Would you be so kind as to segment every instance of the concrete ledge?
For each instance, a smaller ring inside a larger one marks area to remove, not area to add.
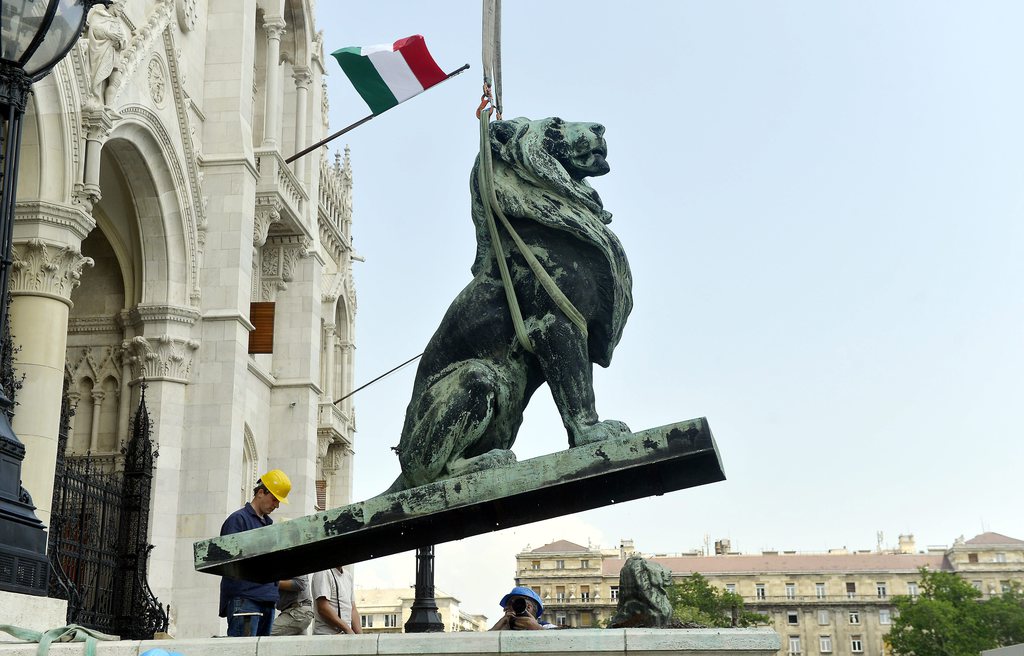
[[[99,642],[96,656],[136,656],[152,648],[160,648],[187,656],[331,656],[335,655],[444,656],[489,656],[497,654],[542,654],[546,656],[567,656],[583,653],[604,655],[663,656],[674,654],[689,656],[774,656],[780,648],[781,641],[773,629],[581,629],[556,631],[416,634],[387,634],[356,636],[305,636],[262,638],[226,638],[183,640]],[[0,644],[0,656],[36,656],[36,644]],[[84,643],[51,645],[50,656],[78,656],[84,653]]]
[[[0,591],[0,624],[7,624],[37,631],[44,631],[54,627],[67,625],[67,610],[68,606],[66,600]],[[0,633],[0,641],[11,636]]]

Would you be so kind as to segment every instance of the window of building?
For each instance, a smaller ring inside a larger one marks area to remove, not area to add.
[[[587,611],[582,611],[580,617],[580,626],[585,627],[593,627],[593,617],[591,612]]]
[[[968,562],[971,563],[978,563],[978,554],[976,553],[969,553],[968,556]]]
[[[556,569],[564,569],[565,567],[565,561],[563,560],[556,560]]]
[[[887,597],[887,584],[884,582],[878,582],[876,585],[877,598],[883,598],[883,599]]]
[[[821,635],[819,638],[819,648],[821,653],[832,653],[832,640],[830,635]]]
[[[820,599],[825,598],[826,594],[826,584],[823,582],[819,582],[815,584],[816,597]]]
[[[361,628],[373,628],[373,615],[367,614],[365,615],[361,615]]]
[[[580,563],[580,567],[584,569],[589,568],[590,566],[589,560],[581,560]]]
[[[726,586],[726,590],[727,592],[735,594],[736,592],[736,584],[734,583],[727,583]]]
[[[556,586],[556,601],[561,602],[565,601],[565,586]]]
[[[801,653],[800,636],[789,636],[789,643],[788,654],[793,655],[797,655]]]
[[[590,589],[588,585],[580,585],[580,597],[581,601],[585,601],[585,602],[590,600]]]
[[[980,580],[972,580],[971,583],[974,588],[979,591],[982,591],[983,586],[983,582]]]
[[[755,595],[756,599],[763,600],[766,598],[765,584],[761,583],[757,583],[759,584],[755,584]]]
[[[567,619],[565,614],[557,614],[556,617],[556,624],[559,626],[567,626]]]
[[[531,569],[536,570],[540,570],[541,568],[541,563],[539,560],[535,560],[531,562]]]
[[[795,625],[799,623],[799,616],[798,611],[794,610],[789,610],[791,611],[787,611],[787,623],[791,625]]]
[[[891,624],[891,613],[890,609],[886,608],[880,608],[879,611],[879,623],[885,625]]]
[[[397,614],[384,614],[384,626],[388,628],[393,628],[398,626],[397,619]]]
[[[908,595],[913,598],[915,598],[919,595],[918,588],[918,584],[915,582],[908,582],[907,587]]]
[[[860,624],[859,611],[857,610],[849,611],[849,624]]]
[[[826,610],[819,610],[817,616],[819,625],[827,625],[831,622],[830,615],[830,611]]]
[[[1000,581],[1000,589],[1002,593],[1006,593],[1011,592],[1011,586],[1010,581],[1006,580],[1004,581]]]
[[[252,302],[250,306],[250,321],[255,329],[248,334],[249,341],[248,348],[248,354],[260,354],[273,353],[275,302]]]
[[[855,653],[859,653],[863,652],[863,649],[861,637],[859,636],[851,636],[851,651]]]
[[[785,592],[787,599],[794,599],[796,596],[796,587],[794,583],[785,583]]]
[[[617,600],[619,597],[619,586],[610,586],[611,601],[612,600]]]
[[[856,594],[856,582],[846,582],[846,592],[848,598],[854,598]]]
[[[1007,562],[1005,553],[996,553],[995,556],[995,562],[999,563],[1003,563]]]

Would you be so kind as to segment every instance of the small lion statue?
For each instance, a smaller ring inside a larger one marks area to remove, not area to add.
[[[425,350],[417,372],[397,451],[403,472],[387,492],[411,488],[457,475],[516,462],[512,448],[532,394],[546,382],[566,428],[570,448],[631,433],[622,421],[600,421],[595,406],[592,365],[608,366],[632,307],[630,268],[619,240],[606,226],[612,221],[599,196],[584,178],[607,174],[605,127],[595,123],[572,123],[556,117],[533,121],[520,118],[490,123],[489,132],[494,188],[498,205],[520,238],[585,322],[586,331],[569,319],[537,278],[506,228],[496,226],[523,324],[533,348],[530,353],[517,338],[506,289],[503,284],[481,194],[481,159],[478,155],[471,178],[472,215],[476,230],[477,251],[472,270],[474,278],[453,301]]]
[[[620,572],[619,597],[616,613],[609,622],[609,628],[643,627],[648,628],[665,628],[672,622],[673,610],[667,591],[672,582],[670,571],[661,565],[647,560],[635,554],[628,558]]]

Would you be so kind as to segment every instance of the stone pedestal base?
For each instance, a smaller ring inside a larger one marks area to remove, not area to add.
[[[581,654],[612,656],[774,656],[780,648],[780,638],[773,629],[591,629],[414,634],[385,634],[350,636],[288,636],[261,638],[223,638],[192,640],[99,642],[96,656],[124,656],[142,653],[151,648],[159,648],[192,656],[303,656],[325,656],[338,654],[444,656],[455,655],[542,654],[546,656],[574,656]],[[0,656],[35,656],[36,645],[0,645]],[[82,654],[82,644],[52,647],[51,652],[76,654]]]
[[[67,625],[67,600],[11,593],[0,591],[0,623],[38,631],[43,631]],[[0,643],[11,638],[5,634],[0,634]],[[0,647],[0,653],[6,654],[3,647]]]

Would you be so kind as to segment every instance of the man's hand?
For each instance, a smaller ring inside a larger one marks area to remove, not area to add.
[[[530,615],[516,615],[513,609],[507,608],[504,614],[490,630],[492,631],[501,630],[544,630],[536,618]]]

